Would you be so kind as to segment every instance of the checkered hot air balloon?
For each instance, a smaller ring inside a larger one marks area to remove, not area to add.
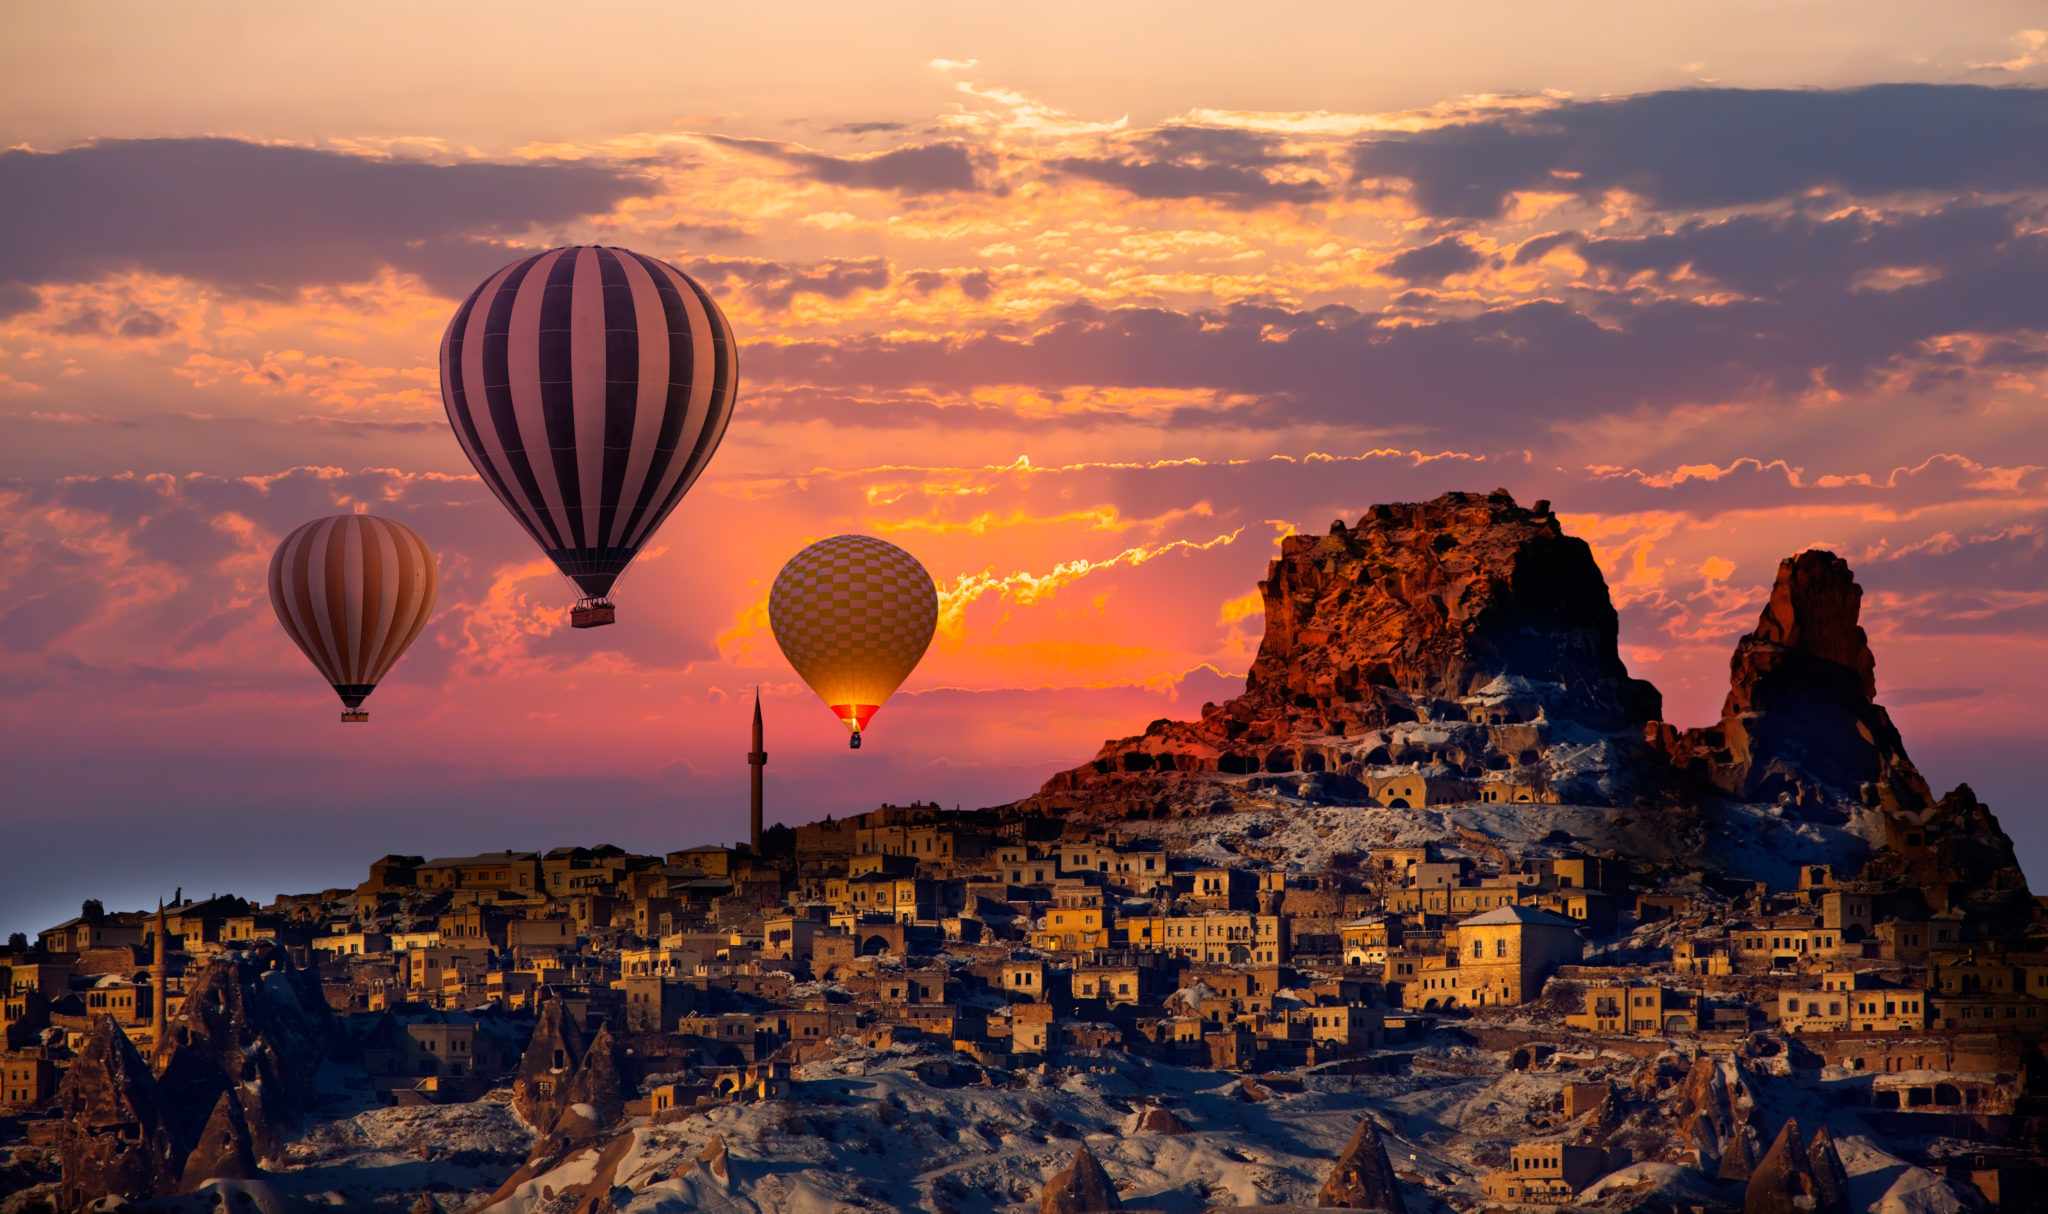
[[[631,561],[704,471],[728,427],[737,387],[736,348],[730,325],[708,293],[690,277],[657,259],[619,248],[579,246],[549,250],[514,262],[486,279],[458,308],[443,338],[440,361],[444,406],[459,443],[485,483],[582,595],[570,617],[577,628],[611,623],[615,613],[609,594]]]
[[[931,577],[913,556],[890,543],[864,535],[840,535],[814,543],[794,556],[779,572],[769,595],[769,618],[778,645],[798,673],[851,732],[850,747],[859,748],[869,721],[917,665],[934,635],[939,604]]]
[[[343,700],[342,722],[366,722],[368,713],[360,705],[425,627],[437,599],[438,575],[435,557],[418,535],[400,523],[367,514],[342,514],[311,521],[291,532],[273,553],[268,580],[271,601],[282,627]]]

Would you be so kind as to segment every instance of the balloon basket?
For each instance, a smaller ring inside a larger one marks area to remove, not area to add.
[[[581,629],[609,625],[615,622],[615,605],[608,600],[601,599],[581,600],[572,608],[570,620],[572,628]]]
[[[341,712],[340,719],[342,723],[367,723],[369,715],[366,709],[356,709],[346,709]]]
[[[857,732],[851,735],[849,742],[849,749],[860,749],[863,743],[861,734]]]

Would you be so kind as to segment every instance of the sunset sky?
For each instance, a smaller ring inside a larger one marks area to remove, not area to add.
[[[1235,693],[1260,636],[1256,584],[1281,535],[1456,488],[1546,498],[1597,553],[1621,612],[1624,656],[1682,726],[1711,721],[1780,557],[1814,545],[1842,552],[1860,576],[1882,699],[1938,792],[1967,779],[1996,810],[2036,876],[2048,868],[2040,753],[2048,717],[2048,41],[2034,3],[1434,4],[979,4],[941,3],[555,6],[530,3],[14,6],[0,55],[0,814],[7,827],[0,932],[48,927],[93,895],[124,909],[183,889],[259,896],[360,882],[374,857],[602,843],[657,851],[743,835],[749,692],[764,696],[771,823],[924,799],[971,807],[1012,801],[1111,738]],[[620,588],[618,626],[570,632],[571,591],[476,479],[445,423],[434,359],[458,299],[515,256],[577,241],[622,245],[672,261],[714,292],[740,337],[740,400],[720,455]],[[939,637],[859,753],[783,662],[766,625],[768,583],[800,546],[848,530],[883,536],[921,559],[942,595]],[[410,525],[440,554],[441,608],[355,727],[278,626],[265,597],[269,552],[298,523],[361,505]]]

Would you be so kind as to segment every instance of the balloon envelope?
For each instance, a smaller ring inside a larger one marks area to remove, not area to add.
[[[928,574],[914,556],[887,542],[867,536],[841,535],[814,543],[793,557],[778,574],[769,596],[770,623],[776,639],[793,668],[857,738],[875,713],[917,665],[935,632],[938,596]]]
[[[602,598],[708,465],[728,426],[737,386],[736,348],[730,325],[707,292],[687,275],[657,259],[617,248],[580,246],[554,249],[518,260],[486,279],[457,309],[444,335],[439,361],[445,410],[462,448],[486,484],[554,563],[589,598]]]
[[[438,591],[438,573],[434,555],[416,533],[400,523],[370,515],[341,514],[306,523],[288,535],[274,552],[269,571],[269,595],[281,625],[350,709],[344,719],[363,719],[359,706],[423,629],[432,611]]]

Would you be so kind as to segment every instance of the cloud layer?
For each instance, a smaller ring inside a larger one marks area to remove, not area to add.
[[[64,770],[95,769],[95,813],[155,795],[155,770],[226,823],[320,790],[240,792],[204,773],[340,763],[331,698],[270,620],[261,574],[276,539],[311,516],[363,507],[407,521],[442,555],[443,609],[371,704],[378,764],[348,796],[431,787],[451,847],[595,840],[534,834],[550,806],[616,796],[623,843],[730,835],[747,688],[764,689],[788,819],[922,796],[1002,802],[1115,735],[1223,696],[1252,659],[1260,618],[1244,605],[1280,535],[1458,487],[1549,499],[1594,547],[1622,612],[1624,654],[1686,725],[1718,709],[1731,643],[1750,626],[1780,557],[1812,545],[1842,551],[1862,577],[1881,690],[1936,779],[1970,776],[1996,805],[2023,786],[2016,769],[1965,770],[2003,739],[2039,735],[2048,673],[2048,450],[2043,447],[2048,281],[2043,89],[1916,85],[1826,90],[1689,89],[1600,100],[1483,97],[1400,115],[1195,111],[1149,126],[1068,113],[955,65],[959,94],[945,112],[706,134],[683,128],[489,155],[422,152],[192,137],[0,151],[0,193],[17,202],[0,243],[0,702],[24,787],[59,789]],[[519,249],[572,241],[629,245],[687,268],[716,295],[743,340],[741,403],[721,454],[621,590],[621,624],[593,634],[565,628],[567,592],[469,472],[441,419],[434,351],[457,298]],[[762,604],[785,556],[842,530],[881,534],[917,553],[946,596],[946,627],[852,768],[840,732],[780,660]],[[497,804],[517,805],[518,838],[491,835]]]

